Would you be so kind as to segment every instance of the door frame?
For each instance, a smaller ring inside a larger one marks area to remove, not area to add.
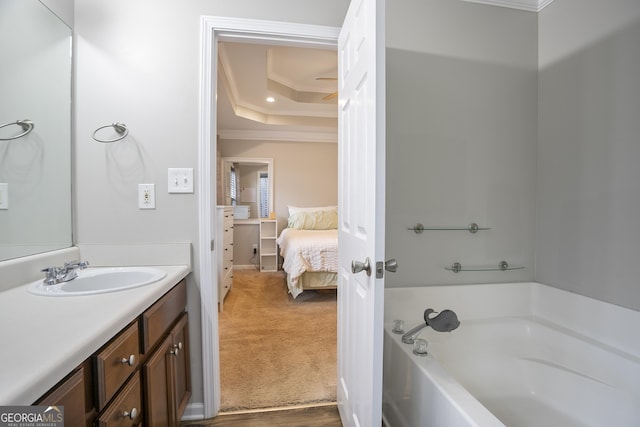
[[[218,321],[218,291],[217,268],[215,260],[216,252],[214,243],[217,165],[215,159],[217,146],[216,133],[217,129],[216,114],[218,63],[218,41],[230,41],[306,47],[328,47],[336,50],[340,27],[334,27],[261,20],[210,16],[202,16],[200,22],[200,37],[201,43],[200,62],[199,113],[199,126],[198,135],[199,143],[198,210],[199,214],[198,267],[201,307],[202,365],[203,391],[203,418],[212,418],[220,411],[220,373]]]

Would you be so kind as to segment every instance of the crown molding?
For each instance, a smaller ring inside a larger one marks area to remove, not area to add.
[[[543,8],[550,4],[553,0],[462,0],[469,2],[496,6],[505,7],[521,10],[528,11],[540,12]]]
[[[230,140],[265,141],[294,142],[308,142],[337,143],[338,138],[337,132],[322,132],[286,131],[264,130],[219,130],[218,135],[220,139]]]

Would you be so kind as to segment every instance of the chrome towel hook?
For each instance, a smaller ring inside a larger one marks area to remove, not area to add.
[[[107,125],[102,126],[96,129],[92,134],[92,138],[98,142],[105,143],[110,143],[122,140],[127,136],[129,132],[126,124],[118,122],[114,122],[114,123]],[[99,131],[112,126],[119,135],[118,137],[111,139],[99,139],[96,135]]]
[[[12,137],[0,138],[0,141],[8,141],[17,139],[27,135],[34,129],[35,125],[31,120],[25,119],[23,120],[18,120],[15,122],[6,123],[2,125],[0,125],[0,129],[12,125],[17,125],[22,128],[23,132],[17,135]]]

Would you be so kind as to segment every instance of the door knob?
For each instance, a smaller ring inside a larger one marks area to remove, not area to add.
[[[353,274],[360,273],[358,272],[365,271],[368,276],[372,275],[371,274],[371,266],[370,259],[367,257],[364,262],[365,263],[358,261],[352,261],[351,269]]]
[[[384,270],[391,272],[396,272],[398,267],[397,259],[390,259],[384,262],[380,261],[376,262],[376,279],[380,279],[384,277]]]
[[[396,272],[398,267],[398,264],[396,259],[390,259],[385,261],[385,270],[391,272]]]

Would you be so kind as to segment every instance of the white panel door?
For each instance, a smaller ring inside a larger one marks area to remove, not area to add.
[[[339,37],[338,50],[339,74],[339,212],[338,344],[338,406],[344,427],[372,427],[381,426],[384,280],[376,277],[375,263],[384,259],[385,148],[384,47],[384,0],[352,0]],[[352,261],[364,263],[366,259],[370,260],[370,275],[364,271],[352,273]]]

